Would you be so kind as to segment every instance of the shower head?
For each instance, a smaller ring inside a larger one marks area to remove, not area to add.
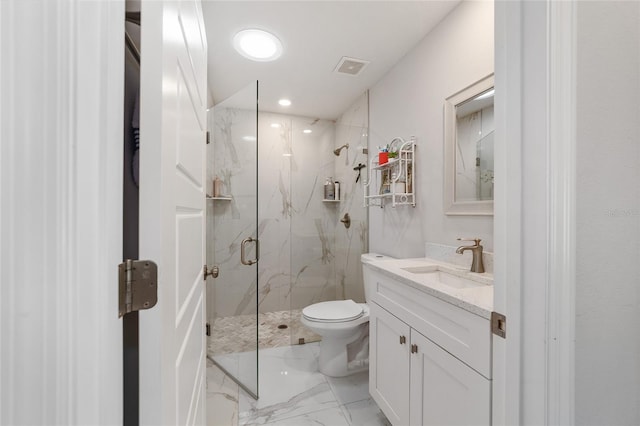
[[[341,152],[342,149],[347,148],[347,149],[349,148],[349,144],[348,143],[338,148],[333,151],[334,155],[339,156]]]

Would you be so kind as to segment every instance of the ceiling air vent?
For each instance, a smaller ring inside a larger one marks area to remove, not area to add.
[[[354,76],[359,74],[370,62],[359,59],[347,57],[342,57],[342,58],[337,65],[334,72]]]

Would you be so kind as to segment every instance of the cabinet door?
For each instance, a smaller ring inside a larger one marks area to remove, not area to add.
[[[409,380],[410,364],[409,357],[410,327],[375,303],[371,303],[370,324],[370,360],[369,373],[370,377],[369,388],[370,393],[378,405],[393,425],[407,425],[409,421]]]
[[[435,425],[439,426],[450,425],[490,425],[490,381],[416,331],[411,329],[411,344],[416,346],[417,352],[411,354],[411,378],[410,425]]]

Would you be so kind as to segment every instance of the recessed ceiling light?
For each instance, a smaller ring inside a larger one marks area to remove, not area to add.
[[[273,128],[280,128],[281,126],[281,124],[279,123],[272,123],[270,126]]]
[[[279,105],[284,106],[289,106],[291,105],[291,101],[287,99],[281,99],[278,101]]]
[[[312,133],[312,130],[308,129],[306,129],[302,131],[304,132],[302,133],[308,134]]]
[[[233,39],[233,46],[241,55],[251,60],[264,62],[268,61],[272,61],[280,57],[283,51],[282,43],[276,36],[266,31],[257,29],[249,29],[238,32]]]

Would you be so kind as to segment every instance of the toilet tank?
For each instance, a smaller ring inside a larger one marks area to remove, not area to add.
[[[366,303],[370,303],[370,288],[373,284],[371,276],[371,271],[365,267],[365,264],[375,260],[393,259],[393,257],[383,255],[375,253],[365,253],[361,255],[361,259],[363,276],[364,287],[365,299]]]

